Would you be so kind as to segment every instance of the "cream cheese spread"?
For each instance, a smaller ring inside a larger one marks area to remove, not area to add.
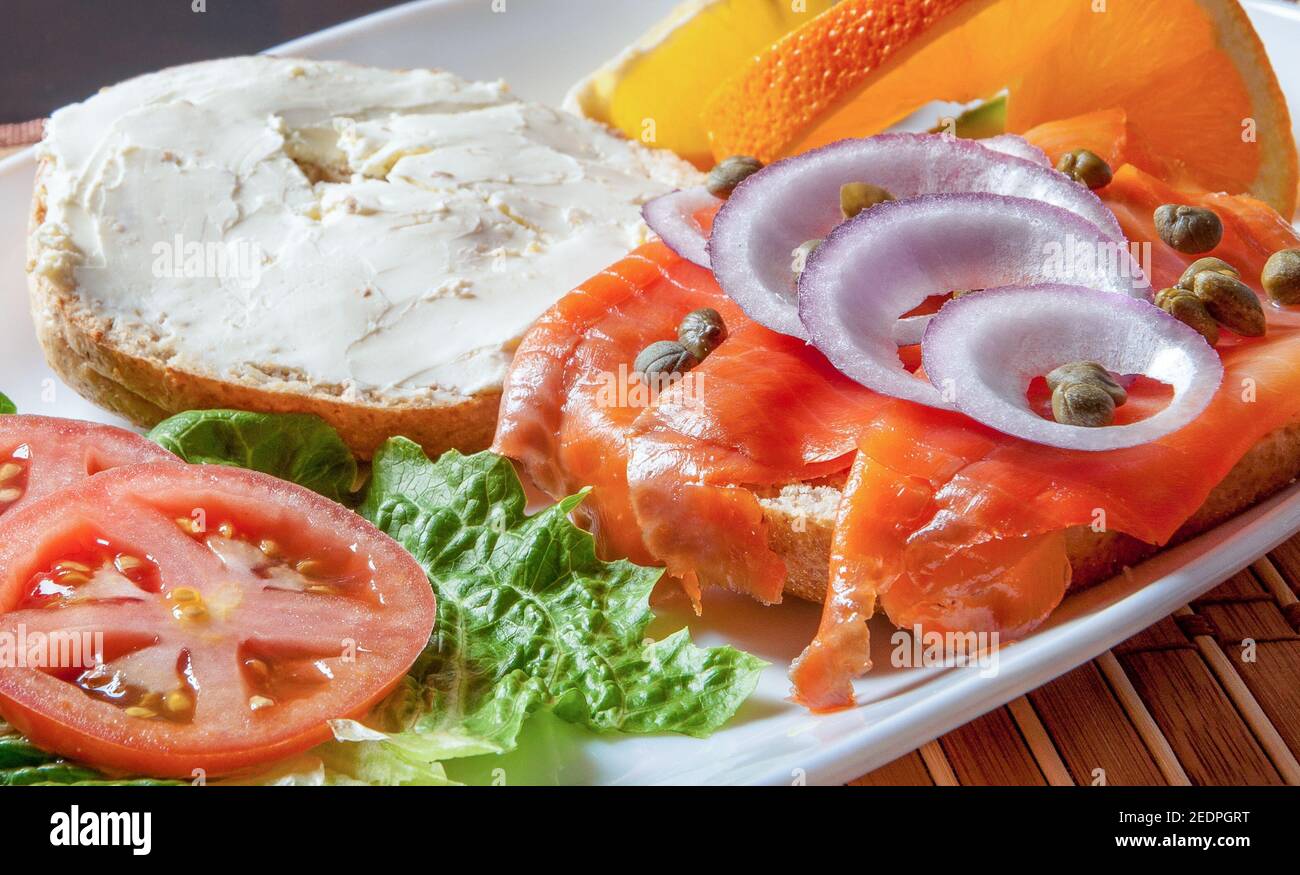
[[[40,255],[31,268],[103,319],[114,342],[141,332],[173,368],[231,380],[288,383],[353,399],[468,395],[500,387],[514,345],[530,323],[560,296],[650,238],[639,207],[657,194],[699,182],[697,171],[674,156],[627,141],[596,123],[511,96],[503,83],[471,83],[435,70],[392,71],[338,63],[251,57],[200,63],[150,74],[110,88],[51,117],[44,142],[46,214],[37,232]]]

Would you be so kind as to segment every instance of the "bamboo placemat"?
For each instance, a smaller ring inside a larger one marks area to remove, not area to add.
[[[1300,784],[1300,546],[1298,536],[1196,601],[1095,660],[857,780],[855,785],[1067,785]],[[0,158],[40,138],[40,121],[0,126]]]

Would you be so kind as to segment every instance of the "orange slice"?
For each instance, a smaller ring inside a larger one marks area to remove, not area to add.
[[[1295,211],[1298,163],[1286,104],[1260,40],[1235,0],[846,0],[781,39],[711,95],[705,109],[714,155],[749,154],[769,160],[844,138],[878,132],[934,100],[970,102],[1008,90],[1007,129],[1018,133],[1049,121],[1112,108],[1125,112],[1132,154],[1148,157],[1148,169],[1176,184],[1188,183],[1209,191],[1250,192],[1290,217]]]
[[[566,107],[621,130],[624,134],[652,146],[670,149],[704,169],[713,165],[706,129],[699,115],[701,99],[776,40],[830,8],[835,0],[685,0],[628,48],[573,87],[566,100]]]

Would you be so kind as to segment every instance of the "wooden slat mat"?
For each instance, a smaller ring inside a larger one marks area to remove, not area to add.
[[[1093,661],[853,782],[859,785],[965,784],[1250,785],[1300,784],[1300,562],[1300,537],[1296,537],[1199,599]]]
[[[1175,784],[1300,784],[1300,600],[1300,540],[1298,536],[1199,600],[1093,661],[853,782],[860,785],[965,784],[1067,785],[1074,784],[1143,785]],[[39,121],[17,126],[0,126],[0,157],[40,135]]]

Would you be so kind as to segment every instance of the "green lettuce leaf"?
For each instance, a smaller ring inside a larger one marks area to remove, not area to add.
[[[17,410],[16,405],[7,396],[0,392],[0,415],[11,414],[16,414]]]
[[[114,779],[92,769],[69,762],[38,748],[16,733],[8,724],[0,720],[0,786],[11,786],[49,784],[74,785],[128,785],[147,786],[172,784],[177,782],[144,778]]]
[[[574,525],[568,516],[584,496],[573,496],[529,518],[525,513],[525,493],[508,460],[488,452],[465,457],[453,451],[432,463],[415,443],[399,438],[388,441],[375,456],[370,486],[358,511],[412,552],[432,579],[438,601],[438,622],[433,638],[399,690],[367,722],[390,733],[385,745],[409,758],[444,758],[513,749],[525,716],[545,707],[561,718],[600,732],[677,732],[702,738],[722,726],[753,691],[764,662],[730,647],[698,649],[685,628],[660,641],[646,640],[650,591],[663,572],[622,561],[606,563],[596,558],[592,536]],[[336,732],[348,730],[348,721],[337,721]]]
[[[281,762],[255,775],[217,782],[222,785],[291,786],[340,786],[363,785],[406,786],[446,786],[456,784],[447,777],[441,763],[406,758],[390,747],[369,740],[360,743],[337,741],[321,745],[306,753]],[[371,731],[371,739],[384,737]]]
[[[317,417],[305,414],[261,414],[230,410],[203,410],[182,413],[163,421],[153,428],[148,437],[187,462],[229,465],[262,472],[296,483],[342,503],[348,503],[357,477],[357,464],[350,450],[329,425]]]

